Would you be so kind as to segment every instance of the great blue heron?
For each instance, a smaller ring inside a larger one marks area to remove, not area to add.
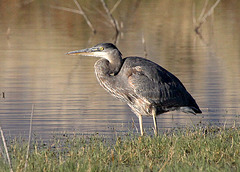
[[[79,55],[101,57],[94,65],[96,77],[97,77],[98,81],[102,87],[115,97],[127,103],[139,119],[141,135],[143,135],[142,116],[152,116],[154,124],[154,132],[156,136],[158,131],[157,125],[156,116],[165,112],[177,110],[193,114],[202,113],[195,101],[178,78],[159,65],[149,60],[139,57],[127,57],[122,60],[122,55],[116,46],[110,43],[102,43],[90,48],[68,52],[67,55]]]

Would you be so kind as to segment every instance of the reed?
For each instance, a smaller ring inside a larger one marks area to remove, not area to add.
[[[118,23],[114,17],[112,15],[107,5],[104,0],[100,0],[106,13],[111,24],[115,30],[116,34],[119,34],[120,29],[119,28]]]
[[[213,15],[214,11],[214,10],[220,2],[222,0],[216,0],[214,4],[208,9],[210,10],[207,10],[207,5],[208,7],[209,0],[205,0],[205,2],[200,14],[197,20],[195,17],[195,4],[194,2],[193,11],[193,23],[195,26],[194,30],[197,35],[202,39],[202,35],[200,31],[200,29],[205,22],[206,22],[208,17],[212,15]]]
[[[77,0],[73,0],[78,9],[76,9],[78,10],[64,7],[50,5],[50,7],[56,9],[66,11],[73,13],[75,13],[79,14],[83,16],[90,29],[91,29],[94,34],[96,33],[96,30],[93,26],[90,20],[89,19],[89,18],[83,10],[81,6],[80,5]]]
[[[32,123],[34,111],[34,103],[32,106],[32,109],[30,121],[29,133],[28,146],[27,144],[26,158],[25,163],[24,170],[25,172],[28,164],[28,160],[30,147],[32,132]]]
[[[8,163],[10,172],[13,172],[12,165],[8,150],[6,142],[3,131],[0,125],[0,128],[1,136],[5,151],[7,158]],[[4,152],[2,151],[1,151],[2,153]]]

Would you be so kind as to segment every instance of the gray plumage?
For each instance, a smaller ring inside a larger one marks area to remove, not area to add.
[[[108,43],[102,43],[91,48],[69,52],[68,55],[83,55],[101,57],[94,65],[96,76],[101,86],[111,94],[117,98],[125,102],[130,106],[132,110],[139,118],[141,134],[143,135],[142,122],[142,115],[147,116],[153,116],[154,124],[154,131],[157,135],[157,129],[156,116],[165,112],[176,110],[179,110],[184,112],[193,114],[201,112],[196,102],[178,78],[159,65],[149,60],[139,57],[127,57],[122,60],[122,55],[115,45]]]

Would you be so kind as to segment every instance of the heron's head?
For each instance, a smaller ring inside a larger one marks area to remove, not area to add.
[[[120,56],[121,58],[121,53],[116,46],[111,43],[100,43],[93,47],[80,50],[72,51],[71,51],[65,54],[70,55],[79,55],[90,56],[101,57],[109,60],[113,57],[116,56]]]

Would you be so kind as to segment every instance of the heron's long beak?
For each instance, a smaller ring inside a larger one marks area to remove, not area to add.
[[[66,53],[66,55],[92,55],[90,54],[95,51],[92,51],[92,48],[91,48],[86,48],[86,49],[71,51]]]
[[[80,50],[72,51],[71,51],[65,54],[68,55],[79,55],[94,56],[95,55],[94,52],[98,52],[99,50],[99,48],[93,47],[92,48],[88,48]]]

